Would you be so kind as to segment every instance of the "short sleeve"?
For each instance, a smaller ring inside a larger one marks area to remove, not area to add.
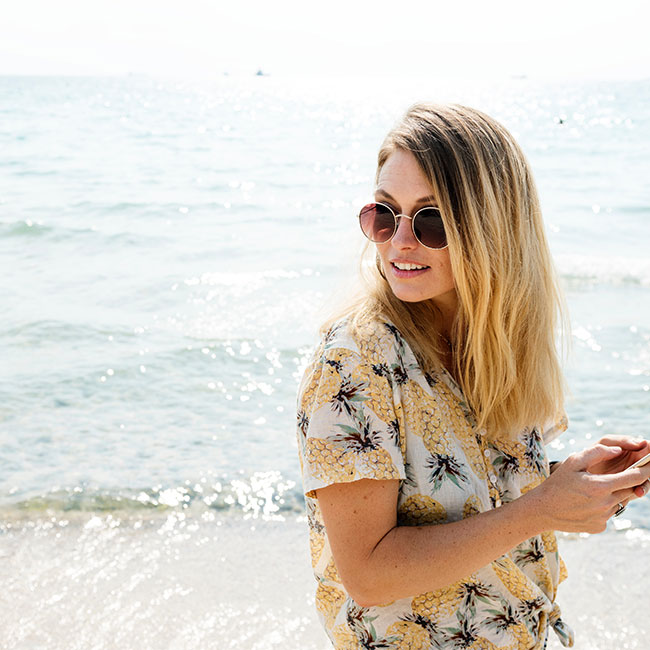
[[[304,493],[313,498],[317,489],[336,483],[346,483],[366,478],[382,480],[393,479],[405,479],[405,470],[400,443],[400,426],[394,402],[391,374],[386,364],[379,362],[374,364],[364,360],[358,352],[342,347],[331,347],[324,350],[305,373],[298,401],[298,443],[301,459]]]
[[[565,413],[560,413],[557,417],[548,421],[544,427],[542,435],[544,444],[548,444],[567,430],[568,426],[568,420]]]

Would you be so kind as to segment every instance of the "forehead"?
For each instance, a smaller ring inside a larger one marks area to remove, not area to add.
[[[416,200],[423,196],[431,194],[432,190],[428,180],[421,169],[414,155],[409,151],[398,149],[389,156],[379,172],[377,180],[377,190],[384,190],[400,200]]]

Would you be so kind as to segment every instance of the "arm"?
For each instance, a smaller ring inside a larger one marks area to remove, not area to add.
[[[523,541],[545,530],[556,529],[570,531],[601,532],[621,501],[633,496],[633,488],[650,477],[650,466],[613,475],[598,476],[586,471],[592,465],[620,454],[620,448],[597,445],[570,457],[546,481],[518,499],[501,507],[454,523],[422,526],[396,526],[398,481],[361,480],[350,483],[332,485],[316,491],[336,565],[347,591],[358,604],[365,606],[381,604],[446,586],[487,565]]]
[[[347,591],[357,603],[363,606],[377,605],[443,587],[454,582],[486,565],[526,539],[545,529],[534,515],[535,508],[532,491],[523,497],[496,509],[454,523],[422,526],[396,526],[398,481],[380,481],[364,479],[353,483],[333,485],[318,491],[318,498],[336,565]]]

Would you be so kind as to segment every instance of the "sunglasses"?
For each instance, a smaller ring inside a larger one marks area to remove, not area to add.
[[[369,240],[375,243],[385,243],[391,240],[398,228],[398,218],[405,218],[410,219],[413,233],[417,241],[427,248],[440,250],[447,247],[447,240],[441,213],[439,209],[434,207],[425,207],[417,211],[412,217],[402,214],[397,214],[387,205],[377,202],[365,205],[360,211],[358,216],[362,232]]]

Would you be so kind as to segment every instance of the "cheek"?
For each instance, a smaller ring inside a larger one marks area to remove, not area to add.
[[[382,261],[382,265],[388,264],[387,257],[387,250],[388,244],[375,244],[376,253]]]
[[[445,250],[443,255],[439,255],[432,261],[430,265],[436,272],[439,277],[447,280],[453,284],[453,274],[449,254],[447,250]]]

